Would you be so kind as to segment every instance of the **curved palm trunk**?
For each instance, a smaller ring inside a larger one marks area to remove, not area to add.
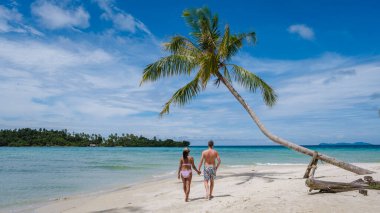
[[[257,125],[263,134],[267,136],[272,141],[294,150],[310,156],[313,156],[314,151],[288,141],[277,136],[268,131],[265,127],[261,122],[255,113],[249,106],[245,101],[227,80],[218,72],[216,74],[217,76],[234,96],[246,110],[250,116],[254,121]],[[374,173],[374,172],[359,167],[322,154],[318,153],[318,159],[352,172],[361,175]]]

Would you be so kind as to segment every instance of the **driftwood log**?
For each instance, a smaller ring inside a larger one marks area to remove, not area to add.
[[[365,176],[364,179],[359,179],[349,183],[339,182],[334,182],[317,180],[314,178],[314,174],[316,169],[316,165],[312,165],[310,177],[306,180],[305,184],[309,187],[309,191],[315,190],[319,190],[321,192],[335,193],[340,192],[348,191],[359,190],[360,194],[367,195],[367,189],[373,189],[380,190],[380,181],[374,181],[372,177],[370,176]]]

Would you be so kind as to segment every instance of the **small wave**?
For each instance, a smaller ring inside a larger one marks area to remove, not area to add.
[[[155,175],[152,176],[155,178],[160,178],[167,177],[171,176],[175,174],[176,170],[175,170],[161,174]]]
[[[98,165],[100,166],[95,166],[92,168],[96,168],[108,170],[114,170],[112,171],[119,170],[127,170],[133,168],[128,166],[122,165]]]
[[[250,166],[251,165],[226,165],[226,167],[233,168],[242,168]]]
[[[262,166],[269,165],[274,165],[272,166],[279,165],[285,166],[300,165],[307,165],[303,163],[254,163],[254,165]]]

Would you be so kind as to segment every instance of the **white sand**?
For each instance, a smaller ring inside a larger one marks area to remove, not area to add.
[[[80,213],[91,212],[217,212],[335,212],[380,212],[380,190],[369,190],[367,197],[355,191],[332,194],[328,193],[321,194],[316,191],[309,193],[302,177],[305,171],[306,165],[290,165],[288,166],[253,166],[238,168],[222,167],[218,173],[213,199],[209,201],[203,198],[205,193],[202,176],[194,176],[190,196],[190,202],[184,202],[184,195],[182,189],[182,183],[174,177],[170,179],[149,182],[128,187],[114,191],[96,195],[74,197],[52,202],[39,208],[29,211],[42,213],[63,212],[76,212]],[[320,164],[315,176],[323,180],[350,182],[362,177],[330,165]],[[357,164],[363,167],[378,172],[371,176],[380,181],[380,163],[372,163],[370,164]]]

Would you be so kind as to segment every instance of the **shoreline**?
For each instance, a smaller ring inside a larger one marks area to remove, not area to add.
[[[50,201],[34,208],[25,209],[17,212],[91,212],[102,211],[127,212],[131,211],[144,212],[175,212],[176,209],[191,206],[190,212],[216,212],[220,211],[227,212],[250,212],[258,210],[262,212],[282,211],[289,212],[299,211],[304,212],[321,212],[334,210],[336,212],[352,212],[356,211],[375,212],[380,212],[380,190],[368,190],[368,196],[364,196],[355,191],[332,194],[308,193],[308,188],[304,185],[305,181],[302,177],[307,165],[248,165],[243,167],[222,167],[217,175],[214,197],[210,202],[203,199],[204,194],[203,181],[201,176],[194,175],[190,196],[190,202],[186,204],[183,200],[182,183],[174,177],[154,178],[135,184],[131,184],[101,192],[76,196],[70,196],[62,199]],[[320,164],[316,172],[316,178],[324,180],[349,182],[364,176],[355,174],[327,164]],[[372,176],[378,181],[380,177],[380,163],[358,163],[355,164],[376,171]]]
[[[46,198],[41,198],[41,200],[33,202],[23,203],[19,204],[19,206],[15,205],[7,206],[9,207],[0,208],[0,213],[1,211],[10,212],[28,212],[35,209],[48,205],[55,202],[70,199],[79,199],[85,197],[93,197],[100,196],[104,194],[129,188],[133,186],[136,186],[152,182],[169,179],[174,179],[169,176],[176,177],[176,171],[165,171],[160,174],[142,178],[142,180],[129,183],[120,183],[112,187],[105,187],[101,189],[93,190],[89,190],[73,192],[69,194],[58,197]],[[245,164],[238,165],[221,165],[221,169],[247,168],[251,166],[302,166],[300,165],[308,166],[304,163],[256,163],[252,165],[243,165]]]
[[[12,206],[1,209],[0,207],[0,212],[5,211],[3,212],[21,213],[25,213],[34,212],[36,209],[53,204],[57,202],[68,200],[77,199],[89,198],[94,197],[101,196],[105,194],[116,192],[122,190],[141,185],[146,184],[153,182],[160,181],[168,179],[173,179],[167,176],[169,172],[165,172],[160,175],[155,176],[145,177],[138,181],[134,181],[129,183],[120,183],[112,187],[105,187],[102,189],[91,191],[82,191],[74,192],[68,195],[60,197],[46,199],[28,204],[22,204],[18,207]]]

